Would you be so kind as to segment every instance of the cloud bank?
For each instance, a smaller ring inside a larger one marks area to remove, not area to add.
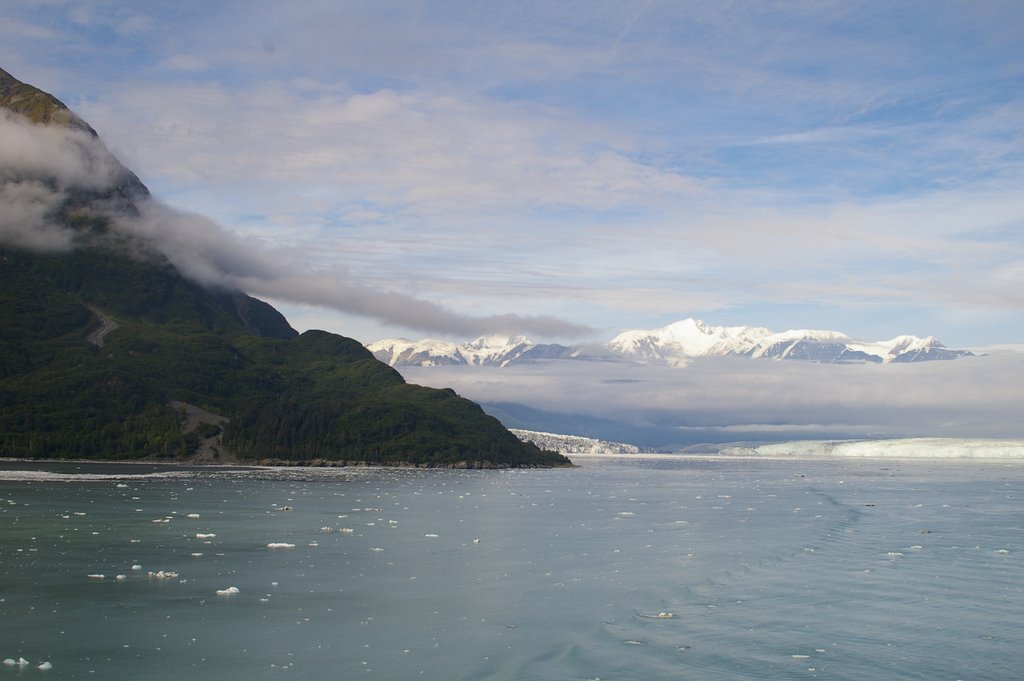
[[[660,447],[685,446],[703,442],[812,439],[847,437],[907,437],[1024,438],[1024,425],[1018,417],[1024,408],[1020,387],[1024,382],[1024,354],[1006,353],[942,362],[896,365],[839,365],[726,358],[698,361],[684,370],[616,362],[561,361],[505,367],[407,367],[399,369],[410,382],[433,386],[448,386],[472,400],[495,405],[521,405],[537,411],[536,421],[507,424],[544,431],[560,423],[564,433],[611,438],[616,427],[627,442]],[[601,429],[579,433],[579,426]]]

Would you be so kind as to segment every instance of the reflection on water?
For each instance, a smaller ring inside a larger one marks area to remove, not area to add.
[[[794,679],[1016,679],[1024,663],[1024,564],[1024,468],[1021,464],[882,461],[771,461],[728,460],[586,461],[581,469],[542,471],[456,471],[373,469],[200,469],[84,464],[4,464],[0,472],[0,656],[0,677],[179,680],[189,673],[212,679]]]

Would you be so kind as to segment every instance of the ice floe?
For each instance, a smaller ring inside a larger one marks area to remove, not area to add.
[[[224,589],[217,590],[215,595],[222,596],[231,596],[240,593],[240,591],[236,586],[231,586]]]
[[[267,548],[272,549],[287,549],[294,548],[296,544],[281,542],[272,542],[267,544]]]

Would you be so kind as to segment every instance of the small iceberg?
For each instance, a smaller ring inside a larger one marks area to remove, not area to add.
[[[295,547],[295,544],[282,542],[273,542],[267,544],[267,548],[272,549],[290,549]]]
[[[43,671],[47,671],[53,668],[52,662],[51,664],[49,661],[45,661],[38,665],[38,669]]]
[[[198,533],[194,536],[198,539],[208,539],[215,538],[217,534],[213,533]]]
[[[96,580],[101,580],[105,579],[105,575],[103,574],[98,573],[94,573],[92,574],[88,574],[86,578]]]
[[[236,586],[232,586],[227,588],[218,590],[216,591],[216,595],[221,596],[230,596],[238,594],[240,591]]]

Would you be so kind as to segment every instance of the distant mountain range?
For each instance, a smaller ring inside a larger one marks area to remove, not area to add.
[[[445,341],[429,339],[412,341],[404,339],[386,339],[371,344],[366,347],[380,360],[394,367],[407,366],[441,366],[460,365],[504,367],[513,364],[556,359],[578,359],[584,356],[581,350],[572,347],[555,344],[535,344],[525,337],[492,335],[481,337],[471,342],[460,344]]]
[[[696,319],[686,319],[658,329],[624,331],[597,350],[554,344],[534,344],[524,336],[486,336],[465,344],[436,340],[385,339],[366,346],[378,359],[394,367],[460,365],[501,367],[544,360],[620,360],[682,368],[698,358],[733,356],[782,360],[799,360],[823,363],[900,363],[955,359],[972,355],[970,351],[949,349],[933,337],[922,338],[910,335],[901,335],[889,340],[870,342],[856,340],[840,332],[823,330],[793,330],[777,333],[765,328],[744,326],[730,327],[712,326]]]

